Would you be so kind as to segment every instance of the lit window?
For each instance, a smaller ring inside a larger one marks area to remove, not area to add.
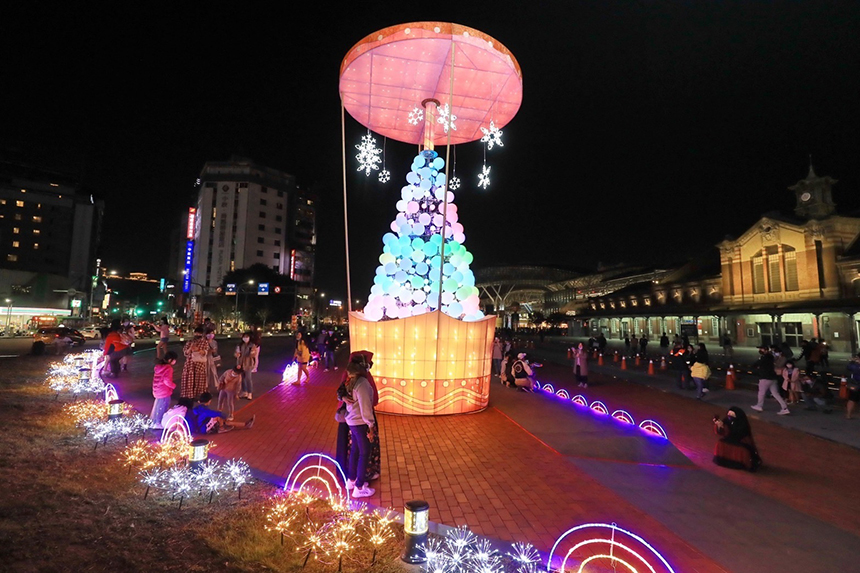
[[[18,234],[20,233],[20,229],[17,227],[13,227],[13,234]]]
[[[36,235],[40,235],[40,230],[38,229],[33,229],[33,234]]]
[[[39,243],[34,243],[33,248],[34,250],[38,250],[39,248]]]
[[[7,255],[7,261],[14,262],[18,261],[17,260],[17,255],[12,254],[8,254],[10,255]]]
[[[14,220],[15,220],[19,221],[23,219],[22,218],[21,213],[20,215],[19,213],[14,215]]]
[[[4,199],[0,199],[0,205],[4,205],[6,204],[6,200]]]
[[[21,200],[17,201],[16,202],[16,206],[19,207],[24,207],[24,201],[19,201]]]
[[[13,241],[12,243],[12,247],[15,248],[19,248],[20,244],[19,241]]]
[[[36,223],[41,223],[42,221],[42,217],[40,216],[33,216],[33,222]]]

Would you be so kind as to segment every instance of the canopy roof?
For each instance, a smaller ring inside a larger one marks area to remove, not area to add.
[[[479,140],[483,135],[480,128],[488,129],[492,120],[497,129],[504,126],[516,115],[522,100],[522,74],[518,63],[508,49],[495,39],[475,29],[456,24],[437,22],[416,22],[389,27],[369,35],[356,44],[348,53],[341,64],[340,77],[340,92],[344,106],[353,118],[376,133],[407,143],[420,144],[424,142],[424,121],[412,126],[409,122],[409,114],[415,108],[421,108],[424,100],[437,99],[442,107],[447,104],[456,118],[450,137],[451,145]],[[449,138],[441,125],[435,130],[434,145],[445,145]],[[454,71],[451,79],[452,59]]]

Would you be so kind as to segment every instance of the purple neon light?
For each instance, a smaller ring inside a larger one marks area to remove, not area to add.
[[[675,571],[668,562],[657,550],[641,537],[614,524],[598,523],[587,523],[572,528],[560,535],[557,539],[551,550],[548,558],[546,571],[549,572],[552,570],[553,557],[559,544],[569,535],[577,531],[587,528],[607,528],[611,530],[606,541],[614,540],[616,531],[624,534],[637,541],[659,560],[666,569],[668,573],[675,573]],[[641,558],[639,554],[634,552],[634,554]]]
[[[586,407],[588,407],[588,402],[586,398],[582,395],[580,394],[573,397],[572,400],[575,404]]]
[[[293,480],[293,475],[298,467],[305,459],[316,456],[320,459],[315,466],[311,466],[325,471],[331,475],[330,471],[320,465],[324,459],[332,463],[335,467],[339,475],[345,484],[347,479],[343,470],[337,461],[328,455],[321,453],[310,453],[302,456],[299,460],[295,462],[288,475],[284,485],[284,490],[291,491],[300,474],[304,472],[307,468],[300,471],[295,480]],[[346,491],[345,499],[349,500],[351,493],[344,487]],[[339,490],[341,484],[336,484]]]
[[[543,390],[552,394],[554,394],[555,390],[553,385],[549,383],[547,383],[543,386]]]
[[[568,392],[564,389],[559,389],[556,393],[556,395],[561,397],[565,399],[570,399],[570,396]]]
[[[622,410],[617,410],[612,413],[612,417],[622,422],[630,424],[635,425],[635,421],[630,413],[626,411]]]
[[[660,437],[664,439],[668,439],[667,433],[665,431],[656,421],[649,419],[642,421],[639,425],[639,427],[649,433]]]
[[[539,381],[535,380],[535,389],[537,390],[541,390],[542,388],[541,383],[540,385]]]
[[[603,402],[599,401],[593,401],[589,407],[592,410],[601,414],[605,415],[609,414],[609,410]]]

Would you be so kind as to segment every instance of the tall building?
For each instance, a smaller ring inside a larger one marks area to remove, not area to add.
[[[183,291],[204,294],[220,286],[225,275],[234,270],[262,264],[303,284],[309,285],[313,279],[315,241],[315,200],[312,195],[298,190],[293,176],[274,169],[258,165],[247,159],[234,157],[228,162],[207,162],[200,173],[196,206],[189,209],[184,260],[181,265],[185,281]]]
[[[16,306],[28,307],[24,314],[32,313],[34,307],[73,308],[76,316],[86,307],[83,296],[90,289],[105,202],[96,199],[84,190],[77,179],[69,175],[20,163],[0,162],[0,278],[0,294],[12,301],[12,315]]]

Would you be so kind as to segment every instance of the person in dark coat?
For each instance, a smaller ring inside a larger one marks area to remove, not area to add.
[[[720,420],[719,416],[714,416],[714,432],[722,437],[716,443],[713,462],[721,466],[734,469],[745,469],[753,473],[762,465],[762,460],[757,450],[751,431],[751,427],[746,415],[742,409],[737,407],[731,407],[728,411],[726,417]]]

